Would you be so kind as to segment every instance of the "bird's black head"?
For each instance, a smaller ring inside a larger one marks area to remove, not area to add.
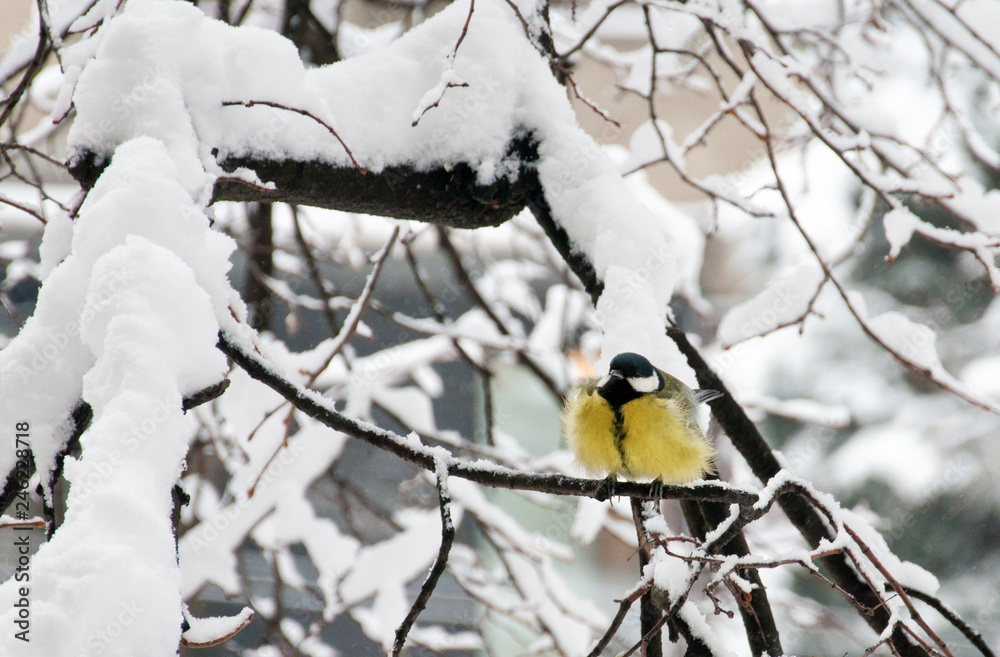
[[[609,364],[609,375],[600,381],[598,390],[599,394],[613,407],[620,406],[645,394],[661,390],[664,385],[663,378],[646,358],[638,354],[630,352],[624,352],[614,357]]]

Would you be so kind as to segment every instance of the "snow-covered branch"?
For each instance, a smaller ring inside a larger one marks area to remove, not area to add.
[[[0,448],[4,531],[31,537],[30,556],[0,551],[0,566],[18,567],[0,587],[0,619],[21,624],[21,599],[30,600],[32,643],[0,635],[0,653],[169,656],[184,646],[227,645],[245,654],[327,655],[359,646],[404,655],[413,650],[658,655],[668,639],[695,655],[890,653],[904,657],[959,654],[964,640],[988,657],[997,607],[989,567],[996,550],[953,539],[992,514],[1000,390],[995,377],[1000,346],[997,100],[1000,96],[1000,12],[982,0],[862,2],[608,0],[556,5],[532,0],[459,0],[446,7],[375,0],[163,1],[24,0],[33,18],[0,57],[0,415],[17,429],[18,449]],[[720,479],[680,486],[581,478],[558,433],[559,406],[568,390],[623,351],[638,351],[691,386],[717,391],[708,426]],[[946,581],[895,555],[914,551],[914,539]],[[809,578],[839,599],[809,598]],[[207,603],[228,608],[209,619],[194,615]],[[30,562],[30,595],[18,588]]]

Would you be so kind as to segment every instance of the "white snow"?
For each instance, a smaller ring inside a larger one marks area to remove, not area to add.
[[[37,431],[35,452],[43,472],[59,445],[61,415],[80,397],[92,406],[95,418],[81,441],[81,458],[65,460],[65,475],[70,484],[65,521],[51,540],[40,547],[32,562],[32,609],[35,633],[27,647],[7,632],[0,639],[0,651],[26,655],[53,655],[100,641],[104,655],[174,654],[179,640],[181,615],[180,580],[170,519],[172,487],[180,475],[190,433],[190,421],[181,411],[182,397],[221,380],[227,363],[217,348],[217,312],[232,300],[226,277],[231,240],[209,229],[208,220],[176,182],[179,174],[160,142],[141,138],[118,147],[114,161],[83,207],[74,225],[70,253],[49,275],[33,319],[0,355],[5,371],[3,384],[25,386],[17,395],[4,394],[5,404],[20,399],[20,409],[4,409],[4,418],[30,413]],[[21,381],[9,374],[24,366],[35,345],[55,346],[51,359]],[[18,585],[12,578],[0,586],[0,597],[8,626],[12,621]],[[30,388],[45,396],[32,403]]]
[[[202,645],[206,644],[211,645],[220,641],[233,634],[246,625],[250,623],[254,615],[253,611],[245,606],[238,615],[231,617],[215,617],[197,618],[192,616],[185,611],[185,617],[188,621],[190,627],[182,635],[184,640],[189,644]]]
[[[71,64],[85,64],[73,96],[78,114],[70,135],[71,148],[105,152],[137,130],[161,139],[182,167],[184,185],[192,195],[204,194],[216,169],[207,150],[213,145],[223,154],[255,153],[274,157],[315,158],[350,166],[349,156],[323,126],[303,115],[268,106],[222,106],[226,102],[267,101],[310,112],[334,129],[364,168],[377,173],[388,163],[407,162],[416,168],[471,163],[483,184],[509,174],[503,161],[509,138],[518,128],[532,131],[540,141],[538,168],[550,207],[578,248],[589,254],[607,286],[599,307],[606,359],[623,350],[636,350],[684,369],[683,363],[662,333],[667,303],[677,286],[678,274],[668,254],[687,252],[688,241],[659,229],[655,217],[634,198],[609,159],[578,126],[563,88],[553,79],[544,60],[524,37],[522,27],[507,4],[498,0],[478,2],[466,36],[453,59],[451,51],[468,15],[467,2],[455,3],[382,49],[324,68],[305,70],[291,44],[271,32],[225,26],[187,5],[138,0],[101,31],[95,59],[86,63],[87,47],[66,55]],[[414,107],[422,111],[443,90],[439,106],[428,109],[414,128]],[[442,90],[440,85],[461,80],[471,86]],[[634,262],[656,264],[636,273]],[[338,102],[348,94],[352,103]]]
[[[890,261],[896,258],[902,249],[910,240],[920,221],[917,217],[905,207],[900,207],[892,210],[883,217],[883,224],[886,238],[890,245],[890,251],[888,257]]]
[[[368,172],[401,163],[421,170],[469,162],[482,184],[513,175],[505,156],[511,134],[528,130],[540,141],[538,172],[556,220],[595,265],[606,286],[597,308],[603,360],[622,350],[638,350],[691,383],[687,368],[662,331],[672,294],[684,294],[698,313],[711,311],[698,286],[706,237],[696,222],[655,192],[642,172],[623,182],[618,172],[667,154],[679,166],[710,120],[677,144],[669,124],[645,122],[632,135],[630,153],[599,148],[577,125],[567,97],[504,0],[479,0],[460,49],[455,44],[469,14],[469,0],[459,0],[397,40],[399,22],[368,31],[343,22],[338,42],[347,62],[306,70],[292,44],[268,30],[228,27],[187,4],[132,0],[94,35],[62,50],[63,76],[53,68],[34,92],[38,106],[55,114],[76,106],[68,146],[114,157],[75,221],[55,212],[45,230],[38,275],[45,279],[36,313],[0,355],[0,416],[31,419],[32,445],[43,479],[68,433],[67,415],[80,398],[96,410],[79,459],[65,465],[71,486],[67,521],[34,559],[33,605],[39,632],[29,654],[58,654],[97,639],[103,654],[175,654],[182,600],[210,582],[233,594],[241,588],[233,552],[249,537],[272,554],[290,586],[303,584],[288,550],[301,543],[317,569],[327,616],[349,611],[369,637],[386,647],[409,604],[407,591],[434,559],[440,539],[437,509],[399,514],[402,533],[371,546],[343,534],[308,503],[305,490],[340,455],[347,439],[298,414],[264,416],[285,403],[238,372],[220,406],[230,420],[233,450],[220,458],[233,477],[226,491],[207,490],[188,517],[198,523],[180,542],[180,569],[175,562],[169,524],[170,487],[180,475],[192,421],[179,412],[182,396],[217,382],[227,371],[214,339],[222,325],[300,384],[321,355],[343,348],[335,339],[301,355],[253,335],[240,322],[246,312],[226,279],[233,242],[209,229],[204,209],[219,169],[213,153],[311,159],[352,166],[345,145]],[[439,435],[431,402],[445,387],[430,365],[458,357],[454,344],[483,361],[497,348],[527,349],[559,383],[569,377],[556,353],[564,336],[586,322],[587,297],[567,286],[554,286],[539,305],[529,282],[537,268],[505,263],[489,266],[478,287],[508,323],[512,336],[502,336],[483,313],[471,312],[452,324],[397,318],[432,336],[363,358],[342,353],[314,378],[317,388],[345,391],[347,413],[367,419],[377,403],[414,430],[399,442],[434,457],[440,474],[452,463],[443,449],[424,446],[418,434]],[[989,235],[936,228],[900,206],[884,216],[892,259],[915,234],[973,252],[1000,281],[994,262],[999,195],[967,177],[952,181],[922,166],[886,136],[931,133],[941,106],[911,85],[867,87],[857,81],[832,80],[856,133],[826,134],[832,146],[852,153],[868,180],[895,190],[950,196],[940,202]],[[555,648],[566,654],[585,653],[593,627],[573,614],[599,617],[588,605],[576,605],[550,560],[572,558],[573,551],[528,530],[474,484],[450,481],[456,523],[469,512],[501,547],[522,619],[547,623]],[[850,200],[857,179],[834,154],[809,147],[802,162],[782,156],[780,167],[805,225],[824,257],[851,249],[860,227]],[[762,291],[727,313],[718,333],[727,347],[799,320],[824,283],[823,273],[793,231],[753,228],[781,247],[778,274]],[[836,473],[885,478],[903,495],[919,496],[945,454],[915,426],[891,423],[857,435],[829,460]],[[870,318],[856,295],[850,304],[877,339],[946,386],[995,409],[998,403],[968,391],[964,384],[988,380],[993,359],[972,361],[961,382],[944,371],[935,331],[893,310]],[[843,428],[851,419],[884,418],[897,401],[862,373],[851,377],[850,405],[747,394],[740,399],[773,413]],[[819,105],[800,86],[811,62],[790,57],[771,59],[763,49],[718,115],[727,114],[765,82],[813,121]],[[649,6],[658,45],[686,47],[703,14],[739,37],[752,29],[740,4]],[[828,3],[761,0],[758,8],[784,29],[826,30],[836,20]],[[925,572],[890,556],[873,528],[823,497],[837,521],[857,530],[896,576],[929,591],[937,585]],[[583,499],[570,534],[585,545],[604,527],[628,542],[630,527],[617,510]],[[907,62],[919,39],[914,34],[896,44],[891,61],[878,62],[872,46],[843,51],[859,77]],[[52,4],[55,27],[87,28],[120,9],[113,0],[101,0],[82,20],[83,0]],[[386,224],[355,217],[367,230],[317,228],[331,243],[343,240],[350,265],[364,264],[361,243]],[[783,198],[759,184],[751,202],[719,210],[723,224],[744,211],[783,218]],[[420,625],[410,638],[429,647],[479,649],[478,638]],[[624,7],[600,30],[604,36],[644,37],[638,7]],[[658,559],[651,570],[658,584],[677,594],[691,570],[677,559]],[[608,6],[598,1],[574,25],[556,20],[559,43],[573,43]],[[33,50],[30,31],[0,60],[0,78],[17,68]],[[496,461],[538,466],[498,430]],[[702,182],[731,200],[756,171]],[[190,637],[208,637],[233,626],[243,616],[194,622]],[[699,635],[710,631],[695,602],[680,611]],[[648,85],[649,69],[633,64],[624,87]],[[996,73],[996,54],[977,47],[971,56]],[[600,56],[634,64],[650,54],[602,52]],[[656,60],[664,76],[683,67],[672,54]],[[872,168],[868,150],[908,176]],[[861,23],[868,5],[850,1],[843,10]],[[287,618],[282,630],[308,642],[306,630]],[[535,7],[526,1],[518,6],[536,31]],[[851,23],[842,38],[862,42],[860,27]],[[284,287],[281,292],[306,307],[313,301]],[[0,587],[0,602],[9,602],[14,590],[10,581]],[[530,336],[516,320],[518,314],[536,321]],[[483,459],[472,465],[502,473],[504,467]],[[8,274],[30,274],[24,263],[14,263]],[[11,452],[0,450],[0,469],[10,466]],[[765,498],[790,474],[768,482]],[[238,170],[233,176],[259,183],[250,171]],[[787,362],[808,353],[788,348]],[[104,626],[114,642],[91,633]],[[41,125],[27,143],[52,129]]]

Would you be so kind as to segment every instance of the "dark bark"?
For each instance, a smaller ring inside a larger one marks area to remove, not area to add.
[[[740,613],[743,621],[751,653],[755,657],[784,654],[780,638],[764,586],[756,569],[738,569],[737,574],[754,586],[753,592],[743,600],[738,600]],[[689,500],[683,500],[681,505],[692,534],[703,542],[707,534],[726,519],[729,513],[723,505]],[[721,546],[720,552],[725,555],[743,557],[750,554],[744,535],[740,533],[727,543]]]
[[[248,236],[249,248],[247,272],[244,283],[243,298],[248,307],[249,323],[256,331],[270,330],[275,304],[273,296],[267,282],[274,272],[273,249],[272,204],[268,202],[251,204],[248,213]]]
[[[603,284],[586,255],[577,248],[552,216],[533,166],[538,154],[532,135],[523,134],[512,139],[508,155],[519,173],[513,180],[503,179],[488,185],[477,185],[471,164],[463,163],[421,171],[405,166],[388,167],[377,173],[321,162],[273,161],[251,156],[223,158],[220,163],[227,172],[243,166],[254,171],[263,182],[273,184],[273,191],[228,177],[218,180],[214,188],[213,201],[278,201],[431,222],[438,225],[468,228],[500,225],[529,205],[552,242],[595,302],[603,290]],[[719,390],[725,394],[710,404],[714,415],[757,477],[765,483],[781,469],[770,447],[716,374],[682,331],[672,330],[668,333],[689,362],[702,388]],[[890,620],[876,593],[861,578],[840,554],[823,558],[820,563],[838,585],[873,612],[863,618],[880,634]],[[832,537],[818,510],[804,497],[789,493],[778,498],[782,509],[812,547]],[[73,158],[69,169],[85,188],[91,186],[108,161],[106,157],[92,153],[82,153]],[[927,653],[897,631],[892,641],[902,657],[926,657]]]
[[[316,161],[274,160],[250,154],[221,156],[219,162],[224,171],[233,172],[239,168],[251,169],[264,184],[273,185],[273,189],[251,184],[235,177],[223,177],[216,181],[211,201],[281,202],[405,219],[419,220],[459,228],[475,228],[500,225],[520,212],[539,187],[534,168],[537,152],[534,138],[527,133],[513,138],[507,151],[507,162],[517,173],[510,178],[501,178],[489,184],[478,184],[472,165],[462,162],[421,170],[405,165],[390,166],[378,172],[365,172],[355,167]],[[68,164],[70,172],[85,189],[91,188],[110,161],[110,154],[83,151],[74,153]]]

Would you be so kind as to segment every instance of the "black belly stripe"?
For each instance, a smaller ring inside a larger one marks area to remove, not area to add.
[[[624,414],[621,406],[613,407],[614,416],[613,429],[615,443],[623,469],[627,472],[628,470],[624,448],[624,440],[626,436],[626,432],[624,424]]]

